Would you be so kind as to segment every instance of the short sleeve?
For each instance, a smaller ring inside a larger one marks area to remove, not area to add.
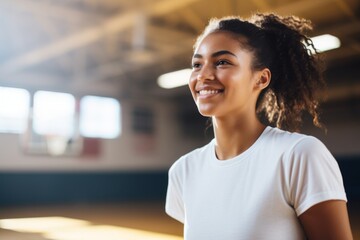
[[[167,214],[173,218],[183,223],[184,223],[184,209],[182,185],[182,178],[181,169],[180,169],[178,159],[178,161],[173,164],[173,165],[170,169],[168,175],[168,185],[166,199],[165,209]]]
[[[289,190],[290,200],[298,216],[300,215],[314,205],[324,201],[333,200],[342,200],[347,201],[341,173],[338,164],[333,156],[321,141],[313,137],[305,137],[298,142],[290,151],[289,182],[290,189]]]

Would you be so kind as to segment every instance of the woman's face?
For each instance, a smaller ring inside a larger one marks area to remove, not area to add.
[[[216,32],[210,34],[203,39],[195,50],[192,60],[193,71],[190,78],[189,85],[192,95],[200,113],[204,116],[224,117],[225,116],[241,114],[251,114],[255,113],[255,108],[256,100],[260,91],[256,86],[256,82],[260,77],[259,71],[253,71],[251,67],[253,58],[253,54],[242,46],[239,41],[231,33],[223,32]]]

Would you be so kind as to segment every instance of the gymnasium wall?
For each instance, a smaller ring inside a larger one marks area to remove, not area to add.
[[[61,204],[104,202],[154,200],[164,201],[165,197],[167,181],[167,171],[173,162],[183,154],[206,143],[211,137],[211,128],[208,135],[204,134],[205,120],[197,115],[196,110],[187,114],[179,113],[177,105],[182,103],[171,101],[147,100],[142,102],[125,100],[121,102],[122,114],[122,132],[119,138],[111,140],[98,140],[95,153],[86,154],[76,157],[69,157],[29,154],[23,151],[20,143],[21,136],[14,134],[0,134],[0,205]],[[308,125],[304,125],[304,132],[314,135],[323,141],[334,155],[338,161],[344,177],[344,181],[349,199],[360,198],[360,181],[357,173],[360,166],[360,129],[359,118],[352,107],[334,112],[333,107],[326,109],[324,119],[329,119],[326,123],[328,129],[327,134]],[[134,109],[149,109],[152,114],[152,130],[138,131],[134,125]]]
[[[17,134],[0,134],[0,205],[42,204],[111,201],[138,200],[147,200],[151,199],[164,200],[167,181],[167,170],[174,161],[184,153],[205,143],[203,137],[195,138],[190,137],[178,127],[181,123],[176,109],[171,101],[148,100],[142,101],[132,101],[128,100],[120,101],[122,113],[122,134],[116,139],[88,139],[96,150],[88,149],[85,154],[78,156],[52,156],[44,154],[30,154],[22,149],[22,136]],[[133,124],[140,119],[135,119],[134,111],[139,109],[145,110],[151,113],[151,119],[142,119],[143,123]]]

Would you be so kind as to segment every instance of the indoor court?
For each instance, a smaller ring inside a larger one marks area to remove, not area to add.
[[[325,58],[326,68],[324,73],[328,89],[315,92],[321,98],[320,117],[328,131],[314,127],[310,115],[304,115],[303,133],[314,136],[323,142],[338,162],[349,202],[348,207],[354,240],[360,240],[360,0],[61,0],[0,0],[0,240],[181,240],[184,226],[165,214],[165,201],[169,169],[175,161],[185,154],[208,143],[214,137],[207,118],[200,115],[187,86],[193,53],[193,43],[211,18],[237,15],[246,18],[257,12],[273,12],[280,15],[295,15],[313,21],[314,29],[309,36]],[[224,89],[202,91],[212,94],[223,93]],[[298,43],[310,55],[315,53]],[[170,75],[170,81],[162,77]]]

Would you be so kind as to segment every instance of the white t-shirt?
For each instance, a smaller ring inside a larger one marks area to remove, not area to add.
[[[186,240],[258,240],[262,239],[271,240],[290,240],[305,239],[305,235],[297,217],[317,203],[328,200],[342,200],[347,201],[339,168],[334,158],[324,145],[317,138],[297,133],[291,133],[275,128],[267,127],[262,134],[252,146],[240,155],[228,160],[217,160],[215,153],[215,141],[213,140],[208,144],[185,155],[175,162],[169,171],[169,180],[166,203],[166,213],[184,224],[184,236]]]

